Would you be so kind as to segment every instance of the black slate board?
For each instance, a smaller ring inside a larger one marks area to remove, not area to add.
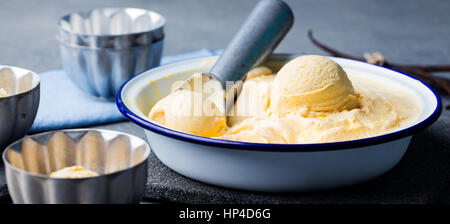
[[[149,160],[149,176],[144,196],[146,198],[165,200],[184,203],[248,203],[252,204],[263,203],[289,203],[312,204],[343,203],[382,203],[421,204],[438,202],[441,194],[450,182],[450,119],[441,117],[433,126],[415,135],[412,140],[406,154],[399,164],[386,174],[369,182],[349,187],[328,191],[308,193],[282,194],[256,193],[226,189],[200,183],[180,175],[164,165],[152,154]]]

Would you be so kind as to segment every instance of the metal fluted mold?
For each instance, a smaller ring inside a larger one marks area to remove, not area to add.
[[[3,160],[5,165],[8,189],[14,203],[138,203],[141,199],[147,176],[147,161],[150,151],[148,144],[140,138],[126,134],[112,131],[89,129],[74,129],[54,132],[48,132],[27,137],[12,144],[4,151]],[[49,174],[57,170],[74,165],[78,165],[99,173],[99,177],[79,178],[81,179],[50,178]]]
[[[98,97],[113,98],[120,87],[125,81],[137,74],[159,65],[161,58],[163,46],[165,18],[158,13],[142,9],[128,8],[104,8],[82,13],[72,13],[61,18],[59,22],[59,32],[60,52],[64,69],[74,83],[85,92]]]
[[[4,89],[8,96],[6,97],[0,97],[0,153],[7,145],[16,140],[23,137],[31,127],[36,116],[39,104],[40,96],[40,80],[38,75],[28,70],[20,68],[0,65],[0,88]]]
[[[155,12],[143,9],[129,8],[104,8],[102,9],[96,9],[86,12],[72,13],[62,17],[59,22],[59,40],[74,46],[94,48],[110,48],[119,49],[147,45],[162,40],[164,36],[163,29],[165,22],[165,18],[161,15]]]

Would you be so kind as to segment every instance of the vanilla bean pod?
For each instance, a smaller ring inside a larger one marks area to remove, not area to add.
[[[445,92],[448,95],[450,95],[450,80],[446,78],[434,76],[431,72],[450,72],[450,65],[403,65],[395,64],[384,61],[382,64],[382,66],[396,70],[403,73],[408,74],[421,80],[429,84],[435,88]],[[338,57],[346,58],[359,61],[366,62],[366,58],[358,57],[343,53],[324,44],[316,40],[313,36],[312,30],[308,30],[308,36],[312,43],[333,56]],[[450,105],[448,105],[444,108],[450,109]]]
[[[405,65],[393,64],[386,62],[385,63],[385,67],[389,67],[394,66],[398,68],[407,68],[428,72],[450,72],[450,65]],[[322,49],[333,55],[333,56],[347,58],[360,61],[366,61],[365,59],[361,57],[357,57],[343,53],[329,47],[322,43],[321,43],[314,38],[312,30],[308,30],[308,36],[311,41],[317,46]]]

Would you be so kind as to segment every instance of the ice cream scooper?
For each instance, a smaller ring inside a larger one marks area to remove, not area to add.
[[[230,98],[230,85],[234,85],[233,90],[240,88],[236,81],[243,79],[243,77],[251,68],[262,64],[265,60],[274,50],[292,26],[294,19],[293,14],[289,6],[284,2],[280,0],[261,0],[255,7],[240,29],[228,45],[209,72],[199,73],[193,75],[181,84],[176,90],[189,88],[196,90],[196,83],[202,84],[204,89],[207,83],[216,83],[209,86],[216,86],[221,91],[213,91],[216,93],[222,91],[222,96],[220,93],[215,95],[221,95],[223,100],[223,90],[227,88],[226,101],[227,109],[230,103],[234,101],[235,95],[234,90]]]

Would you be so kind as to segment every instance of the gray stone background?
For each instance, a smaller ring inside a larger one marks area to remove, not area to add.
[[[286,0],[296,14],[294,26],[275,52],[292,53],[310,53],[325,54],[307,39],[307,30],[313,29],[317,38],[335,48],[354,55],[361,55],[365,52],[380,51],[390,62],[409,64],[450,64],[450,1],[442,0],[376,0]],[[204,48],[224,48],[258,0],[16,0],[12,1],[0,0],[0,64],[19,66],[38,72],[61,67],[56,36],[58,19],[65,14],[75,11],[84,11],[101,7],[133,7],[150,9],[160,13],[167,18],[165,29],[166,36],[164,50],[164,55],[182,53]],[[444,101],[448,104],[448,98],[444,96]],[[449,116],[448,110],[443,116]]]
[[[399,63],[436,64],[450,63],[450,1],[426,0],[417,1],[385,0],[372,1],[366,0],[285,0],[294,11],[296,20],[293,28],[275,52],[304,53],[324,53],[309,42],[306,34],[308,29],[314,29],[317,38],[341,50],[360,56],[365,51],[381,51],[388,60]],[[187,52],[201,48],[224,48],[258,0],[110,0],[16,0],[12,1],[0,0],[0,56],[1,64],[14,65],[27,68],[38,72],[60,67],[60,61],[57,42],[55,38],[57,33],[56,24],[60,17],[70,12],[87,10],[99,7],[134,7],[150,9],[160,13],[167,18],[164,55]]]
[[[450,1],[426,0],[411,1],[391,0],[365,1],[357,0],[285,0],[295,12],[295,23],[290,32],[275,51],[281,53],[310,53],[325,54],[307,39],[307,29],[313,29],[317,39],[350,54],[360,56],[366,51],[380,51],[390,62],[409,64],[450,64]],[[23,67],[38,72],[61,67],[56,37],[57,31],[56,23],[61,16],[74,11],[83,11],[101,7],[133,7],[150,9],[160,13],[167,18],[165,29],[166,36],[164,50],[164,55],[183,53],[203,48],[224,48],[258,0],[249,0],[117,0],[16,0],[12,1],[0,0],[0,64]],[[145,138],[142,130],[129,122],[121,122],[114,124],[107,124],[99,127],[125,131]],[[449,98],[443,95],[444,105],[449,105]],[[443,116],[449,117],[450,111],[444,111]],[[449,72],[442,74],[448,76]]]

